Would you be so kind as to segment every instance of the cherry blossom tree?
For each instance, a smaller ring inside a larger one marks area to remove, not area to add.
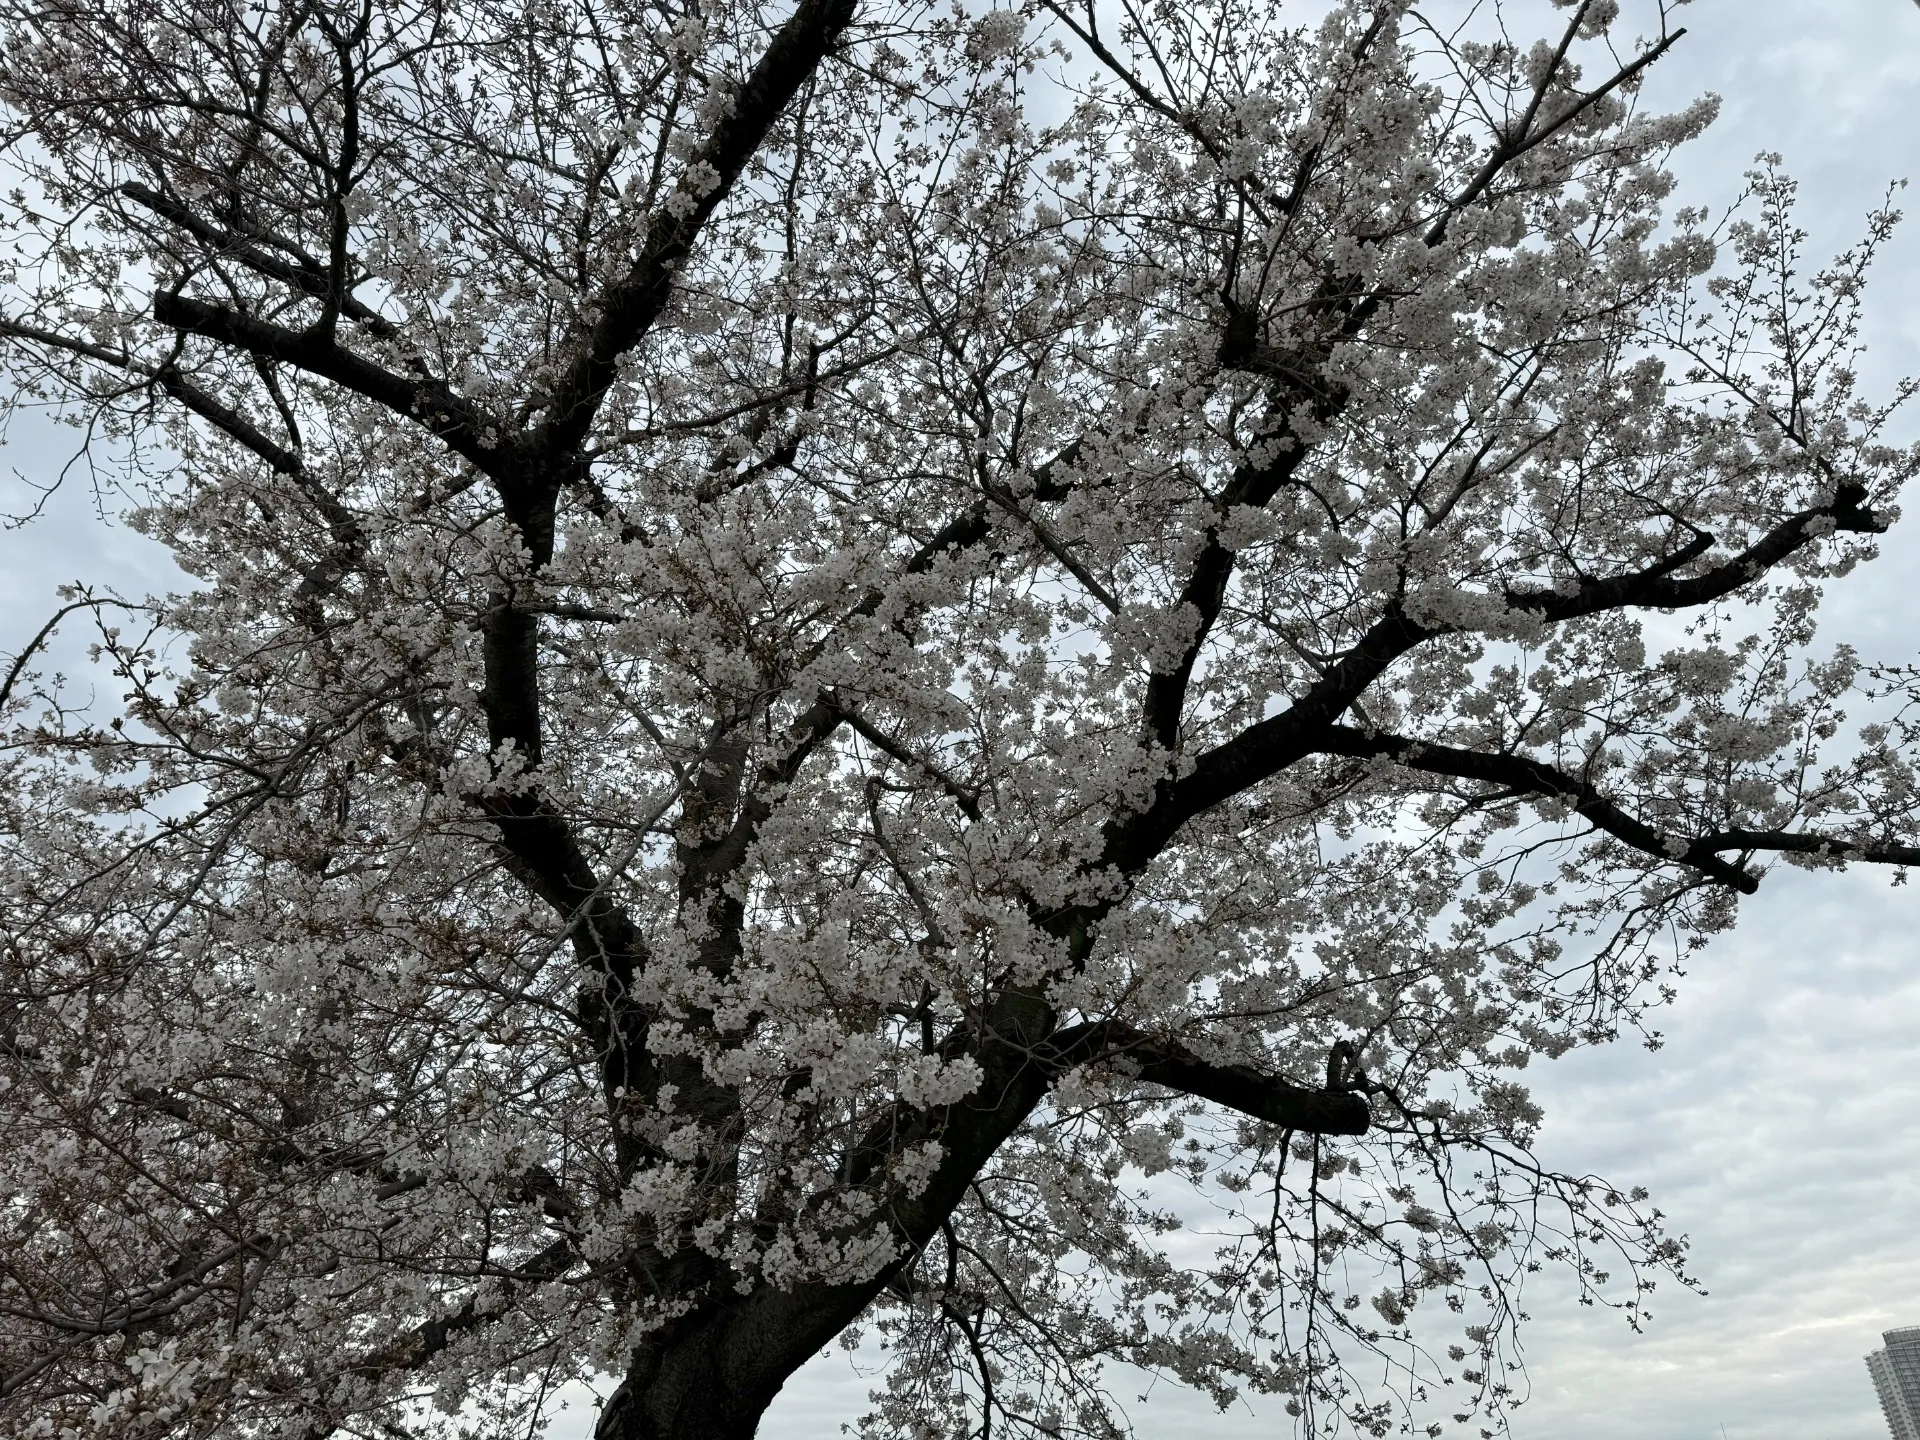
[[[7,181],[0,331],[13,408],[50,406],[77,426],[130,524],[167,546],[193,584],[161,598],[77,585],[0,682],[0,1417],[22,1437],[531,1435],[574,1381],[599,1382],[601,1440],[746,1438],[789,1376],[836,1339],[889,1357],[863,1431],[876,1436],[1120,1436],[1128,1366],[1359,1433],[1493,1424],[1513,1398],[1520,1282],[1544,1266],[1633,1317],[1684,1253],[1646,1197],[1536,1161],[1526,1063],[1647,1029],[1670,975],[1781,862],[1823,869],[1920,860],[1907,674],[1813,647],[1820,592],[1871,553],[1918,454],[1854,383],[1862,277],[1895,214],[1823,269],[1804,259],[1788,180],[1765,158],[1733,215],[1670,207],[1665,161],[1713,112],[1643,113],[1640,82],[1682,35],[1662,8],[1540,0],[1450,21],[1397,0],[1350,0],[1299,18],[1247,0],[1029,0],[1021,9],[849,0],[3,0],[0,75]],[[94,625],[94,667],[63,682],[45,658],[54,627]]]

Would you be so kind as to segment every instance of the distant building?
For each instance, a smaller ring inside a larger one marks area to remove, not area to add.
[[[1866,1358],[1893,1440],[1920,1440],[1920,1327],[1908,1327],[1883,1333],[1885,1348],[1874,1352]]]

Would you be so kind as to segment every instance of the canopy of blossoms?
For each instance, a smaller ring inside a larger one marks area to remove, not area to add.
[[[1862,279],[1893,211],[1829,264],[1802,256],[1791,183],[1764,159],[1732,216],[1673,207],[1664,162],[1713,112],[1644,113],[1640,80],[1682,36],[1661,4],[1528,0],[1449,18],[1385,0],[1293,11],[1250,0],[1038,0],[1003,10],[923,0],[0,0],[0,412],[49,406],[78,425],[131,525],[165,545],[193,583],[166,597],[76,587],[0,678],[0,1427],[33,1440],[533,1434],[563,1385],[600,1382],[602,1440],[744,1440],[789,1375],[836,1337],[890,1358],[863,1430],[877,1437],[1118,1436],[1126,1366],[1363,1434],[1489,1425],[1512,1398],[1520,1280],[1547,1264],[1631,1316],[1684,1255],[1645,1196],[1535,1162],[1526,1063],[1640,1029],[1670,973],[1780,861],[1820,868],[1920,860],[1906,674],[1814,645],[1821,591],[1871,554],[1920,455],[1853,380]],[[61,681],[45,645],[91,624],[94,668]]]

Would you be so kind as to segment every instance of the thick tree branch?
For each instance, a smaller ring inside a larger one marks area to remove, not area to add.
[[[1672,557],[1632,574],[1586,581],[1568,592],[1522,587],[1509,588],[1504,596],[1510,608],[1531,611],[1550,624],[1627,606],[1651,608],[1689,608],[1721,599],[1756,579],[1796,551],[1830,531],[1873,534],[1886,532],[1889,522],[1866,505],[1867,491],[1856,483],[1842,483],[1830,502],[1806,508],[1781,521],[1740,553],[1692,577],[1674,578],[1674,573],[1711,548],[1711,536],[1700,535]]]
[[[1263,509],[1296,474],[1312,448],[1292,437],[1285,417],[1295,403],[1308,403],[1317,423],[1329,421],[1346,402],[1345,392],[1320,384],[1316,373],[1289,377],[1281,386],[1270,408],[1283,419],[1268,443],[1279,445],[1279,453],[1263,465],[1241,465],[1214,504],[1219,521],[1207,527],[1205,543],[1176,602],[1176,610],[1190,610],[1195,617],[1194,632],[1171,669],[1150,675],[1144,703],[1144,724],[1147,734],[1162,750],[1174,751],[1194,667],[1219,616],[1235,566],[1235,554],[1220,541],[1219,525],[1236,505]]]
[[[1323,734],[1395,660],[1426,640],[1450,632],[1447,627],[1413,621],[1399,600],[1291,706],[1198,756],[1186,777],[1163,785],[1153,806],[1111,828],[1104,861],[1131,875],[1151,861],[1186,821],[1265,780],[1320,747]],[[1674,554],[1630,574],[1585,581],[1566,592],[1512,587],[1504,593],[1510,608],[1531,611],[1550,624],[1625,607],[1689,608],[1711,603],[1758,579],[1775,565],[1832,530],[1880,534],[1888,523],[1865,505],[1865,491],[1847,484],[1826,504],[1795,512],[1737,555],[1694,576],[1675,578],[1674,572],[1702,556],[1711,543],[1699,535]]]
[[[1126,874],[1133,875],[1150,863],[1188,820],[1281,771],[1313,751],[1317,736],[1335,722],[1394,661],[1425,639],[1442,632],[1412,621],[1396,603],[1292,705],[1277,715],[1249,727],[1234,738],[1201,754],[1186,777],[1162,784],[1154,803],[1141,813],[1111,826],[1103,860]]]
[[[1421,772],[1475,781],[1532,796],[1561,799],[1596,827],[1633,848],[1661,860],[1686,864],[1712,879],[1748,894],[1757,891],[1759,878],[1713,853],[1734,845],[1704,846],[1700,841],[1664,833],[1634,817],[1583,778],[1523,755],[1481,752],[1335,725],[1329,727],[1316,748],[1319,752],[1362,758],[1386,758],[1401,766]]]
[[[308,575],[308,585],[319,583],[329,571],[336,575],[358,553],[363,541],[362,527],[352,513],[307,470],[299,454],[272,438],[250,419],[180,373],[171,360],[158,365],[140,361],[128,353],[14,321],[0,319],[0,335],[73,354],[155,386],[265,463],[269,468],[293,481],[320,512],[334,545],[334,555]]]
[[[914,753],[911,749],[879,729],[854,710],[835,699],[833,703],[837,712],[853,730],[891,758],[933,780],[942,792],[948,796],[969,820],[978,822],[982,817],[978,794],[950,776],[938,765]]]
[[[213,255],[235,261],[265,278],[272,279],[310,298],[337,305],[339,312],[382,340],[398,338],[400,328],[351,294],[343,279],[337,288],[328,268],[309,262],[293,264],[198,216],[182,202],[142,184],[130,181],[120,187],[120,193],[200,241]]]
[[[164,292],[155,297],[153,314],[159,324],[258,356],[285,363],[378,402],[399,417],[417,422],[484,473],[501,476],[508,453],[499,445],[495,424],[438,378],[400,376],[342,347],[330,337],[296,330],[192,297]]]
[[[348,1365],[348,1373],[372,1376],[418,1367],[446,1348],[456,1338],[503,1316],[510,1308],[517,1286],[552,1280],[565,1272],[575,1259],[575,1246],[571,1237],[559,1237],[499,1282],[488,1306],[471,1299],[454,1312],[420,1324],[393,1343]]]
[[[1340,415],[1349,398],[1343,390],[1327,386],[1319,376],[1332,341],[1283,354],[1256,346],[1257,316],[1239,306],[1229,291],[1224,293],[1229,311],[1228,335],[1221,352],[1222,364],[1269,376],[1277,382],[1271,409],[1282,421],[1263,441],[1283,447],[1276,458],[1262,466],[1243,466],[1227,485],[1217,505],[1223,517],[1232,505],[1265,506],[1294,475],[1313,449],[1295,437],[1285,419],[1297,405],[1308,404],[1316,423],[1323,425]],[[1582,5],[1570,20],[1561,43],[1517,125],[1497,139],[1481,169],[1448,204],[1423,239],[1429,249],[1444,243],[1452,217],[1480,199],[1503,171],[1661,57],[1686,32],[1674,32],[1543,123],[1539,123],[1542,106],[1589,7]],[[1234,555],[1219,543],[1217,529],[1212,526],[1175,605],[1197,617],[1192,637],[1173,667],[1150,677],[1142,715],[1146,735],[1165,751],[1174,751],[1193,670],[1218,617],[1235,565]],[[1363,296],[1330,276],[1317,301],[1335,312],[1337,338],[1352,340],[1390,301],[1382,289]],[[1377,20],[1361,51],[1362,55],[1380,28]],[[1098,40],[1074,27],[1082,40],[1097,47]]]
[[[1576,95],[1574,102],[1535,129],[1544,102],[1591,7],[1590,0],[1571,17],[1550,65],[1546,68],[1519,122],[1509,134],[1502,136],[1479,171],[1450,201],[1424,238],[1429,248],[1443,242],[1453,219],[1488,193],[1501,171],[1561,131],[1599,101],[1629,83],[1666,54],[1688,31],[1682,27],[1665,35],[1593,90]]]
[[[1707,852],[1737,851],[1752,852],[1771,852],[1828,857],[1838,861],[1858,861],[1904,867],[1920,865],[1920,846],[1836,836],[1741,829],[1728,829],[1709,833],[1693,841],[1693,850]]]
[[[1059,1069],[1088,1065],[1111,1065],[1136,1075],[1140,1080],[1191,1095],[1286,1129],[1321,1135],[1362,1135],[1372,1122],[1365,1097],[1353,1090],[1309,1088],[1243,1064],[1220,1064],[1204,1060],[1180,1044],[1152,1036],[1120,1021],[1097,1021],[1057,1032],[1048,1048],[1048,1063]]]
[[[1241,1065],[1216,1065],[1118,1022],[1095,1022],[1044,1038],[1023,1032],[1043,1019],[1044,1001],[1010,994],[1001,996],[974,1039],[952,1036],[943,1051],[973,1054],[983,1070],[983,1081],[971,1098],[926,1112],[903,1106],[883,1116],[843,1168],[846,1184],[863,1185],[879,1180],[887,1158],[928,1139],[938,1139],[945,1155],[931,1182],[914,1195],[894,1194],[884,1206],[902,1251],[899,1261],[859,1285],[768,1287],[721,1307],[710,1323],[733,1361],[733,1377],[745,1395],[776,1391],[791,1369],[854,1319],[939,1232],[989,1158],[1028,1119],[1058,1074],[1071,1066],[1108,1060],[1130,1063],[1141,1080],[1193,1095],[1275,1125],[1318,1134],[1364,1135],[1371,1121],[1364,1096],[1347,1090],[1312,1090]]]
[[[591,331],[575,343],[575,355],[554,390],[539,438],[550,454],[569,455],[579,450],[616,372],[619,359],[642,340],[665,307],[679,269],[708,219],[725,199],[791,99],[839,41],[854,17],[856,0],[803,0],[781,27],[705,143],[695,151],[678,186],[650,223],[638,260],[602,300]]]
[[[765,821],[772,815],[776,798],[793,781],[808,758],[823,745],[846,718],[846,712],[823,697],[797,716],[788,728],[786,747],[757,770],[752,789],[741,803],[737,817],[727,830],[710,844],[694,847],[683,857],[683,890],[690,894],[724,884],[741,865]]]

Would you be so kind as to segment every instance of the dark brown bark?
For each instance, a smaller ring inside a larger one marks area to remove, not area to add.
[[[947,1157],[921,1195],[891,1197],[885,1205],[900,1250],[897,1262],[857,1284],[762,1287],[745,1296],[727,1296],[666,1330],[635,1354],[624,1382],[604,1406],[595,1440],[748,1440],[788,1378],[862,1313],[938,1234],[990,1157],[1040,1105],[1057,1074],[1073,1066],[1116,1062],[1144,1081],[1197,1096],[1271,1124],[1313,1134],[1364,1134],[1372,1121],[1366,1099],[1348,1089],[1306,1087],[1243,1065],[1217,1065],[1129,1026],[1102,1022],[1054,1032],[1051,1009],[1035,994],[1003,995],[969,1047],[982,1066],[984,1080],[969,1100],[910,1119],[892,1114],[871,1145],[849,1159],[848,1178],[855,1185],[879,1181],[887,1151],[938,1135]]]

